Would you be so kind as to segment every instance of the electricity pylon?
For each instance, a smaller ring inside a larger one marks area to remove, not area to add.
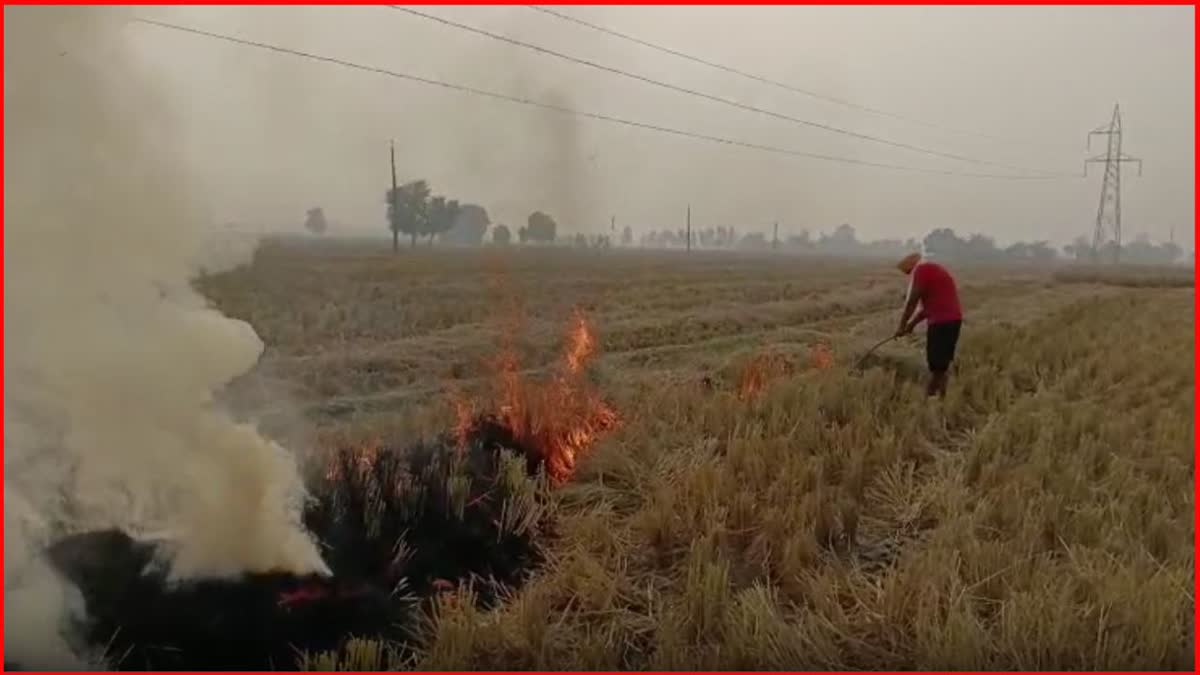
[[[1121,224],[1121,164],[1127,162],[1136,162],[1138,166],[1138,176],[1142,171],[1142,160],[1125,155],[1122,151],[1122,129],[1119,104],[1114,106],[1111,120],[1108,124],[1093,131],[1088,134],[1088,146],[1090,150],[1091,138],[1095,135],[1104,135],[1108,137],[1107,152],[1085,160],[1084,173],[1086,177],[1088,164],[1101,163],[1105,165],[1104,174],[1092,243],[1092,261],[1098,260],[1102,246],[1108,243],[1110,234],[1114,246],[1113,263],[1119,262],[1122,241]]]

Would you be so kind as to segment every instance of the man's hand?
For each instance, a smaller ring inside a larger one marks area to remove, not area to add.
[[[900,325],[896,332],[894,336],[895,338],[899,338],[909,334],[914,330],[914,325],[910,323],[905,323]]]

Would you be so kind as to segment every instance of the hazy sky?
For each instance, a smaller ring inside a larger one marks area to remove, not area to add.
[[[389,182],[388,141],[396,141],[400,179],[427,178],[438,192],[486,206],[495,221],[519,226],[532,209],[548,210],[566,231],[602,231],[611,215],[637,230],[680,225],[690,202],[695,226],[737,224],[745,231],[781,222],[781,232],[828,230],[847,221],[865,238],[920,236],[935,226],[990,234],[1001,242],[1045,238],[1059,244],[1092,231],[1101,175],[1040,181],[1012,181],[911,173],[763,153],[587,120],[132,23],[128,37],[166,87],[181,124],[178,150],[217,217],[256,225],[299,227],[306,209],[319,204],[339,226],[385,233],[383,195]],[[1088,154],[1087,132],[1108,122],[1114,102],[1122,104],[1126,153],[1145,159],[1145,173],[1125,172],[1123,199],[1126,238],[1142,232],[1192,248],[1194,201],[1194,9],[1190,7],[837,7],[565,7],[557,10],[684,52],[802,88],[939,125],[932,128],[838,106],[702,66],[521,7],[431,7],[420,10],[668,82],[782,113],[922,147],[1036,169],[1078,174]],[[179,7],[138,9],[142,15],[370,65],[679,129],[802,151],[887,163],[978,173],[1012,172],[907,151],[762,116],[546,56],[383,7]],[[956,129],[980,132],[1003,140],[954,133]]]

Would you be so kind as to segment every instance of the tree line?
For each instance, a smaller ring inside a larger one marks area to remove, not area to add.
[[[961,236],[951,228],[935,228],[922,239],[900,239],[860,240],[855,229],[847,224],[842,224],[829,233],[820,233],[815,237],[807,230],[779,239],[761,232],[751,232],[739,237],[734,227],[705,228],[690,231],[690,248],[760,250],[775,249],[816,254],[871,257],[901,256],[914,251],[922,251],[939,259],[969,262],[1022,262],[1045,263],[1064,258],[1083,262],[1095,260],[1110,261],[1116,259],[1116,242],[1109,241],[1093,252],[1091,242],[1082,236],[1060,249],[1062,253],[1047,241],[1017,242],[1007,246],[999,246],[992,237],[980,234]],[[1119,260],[1135,264],[1172,264],[1183,259],[1183,250],[1174,243],[1154,244],[1146,234],[1139,234],[1133,242],[1122,245]],[[649,231],[641,237],[642,246],[666,248],[684,248],[689,246],[687,229]]]
[[[779,240],[777,232],[770,237],[760,231],[740,235],[734,226],[648,230],[639,239],[640,246],[650,248],[683,248],[761,250],[774,249],[840,256],[895,257],[920,249],[939,259],[978,262],[1018,261],[1044,263],[1060,259],[1060,251],[1046,241],[1018,242],[1002,248],[991,237],[980,234],[961,236],[951,228],[935,228],[921,240],[911,239],[860,240],[854,227],[843,223],[828,233],[820,232],[815,237],[806,229]],[[401,234],[409,238],[413,247],[424,237],[432,246],[435,239],[451,244],[475,246],[484,245],[490,231],[492,244],[550,244],[559,241],[559,225],[551,215],[539,210],[529,214],[525,225],[514,231],[504,224],[492,222],[485,207],[434,194],[427,180],[415,180],[385,191],[386,219],[393,238],[393,250],[398,250]],[[1182,260],[1185,251],[1172,242],[1155,244],[1143,233],[1120,248],[1119,261],[1137,264],[1171,264]],[[1063,258],[1079,261],[1117,260],[1116,243],[1108,241],[1095,250],[1088,239],[1081,236],[1061,249]],[[614,236],[576,234],[565,243],[588,248],[610,248]],[[322,208],[309,209],[304,227],[315,234],[324,233],[328,226]],[[633,228],[625,225],[619,237],[620,246],[634,246]]]
[[[430,246],[435,238],[448,243],[464,245],[482,245],[491,226],[493,243],[505,245],[511,242],[514,234],[506,224],[493,224],[485,208],[477,204],[465,203],[439,195],[434,195],[427,181],[415,180],[386,191],[385,198],[387,224],[393,236],[393,250],[398,249],[399,238],[402,234],[410,238],[414,248],[419,238],[428,238]],[[558,225],[552,216],[541,211],[535,211],[529,215],[525,226],[518,228],[516,236],[521,243],[550,243],[556,241]]]

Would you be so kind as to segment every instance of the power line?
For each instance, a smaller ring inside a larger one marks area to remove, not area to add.
[[[541,6],[533,5],[525,5],[529,9],[615,37],[664,53],[754,81],[819,100],[861,111],[951,133],[988,139],[990,140],[1012,142],[995,136],[979,132],[958,129],[926,121],[823,94],[751,73],[644,40],[628,34]]]
[[[135,17],[130,21],[254,48],[293,56],[347,68],[508,102],[544,109],[564,114],[692,139],[783,155],[869,167],[929,174],[1003,180],[1043,180],[1057,178],[1053,176],[987,174],[953,171],[884,163],[794,150],[698,133],[665,126],[567,107],[526,98],[443,81],[285,47],[157,20]]]
[[[796,124],[937,157],[1018,171],[1031,172],[1028,168],[980,159],[958,154],[945,152],[870,135],[769,110],[720,96],[676,85],[557,51],[409,8],[396,5],[385,5],[390,9],[403,12],[418,17],[577,64],[636,80],[662,88]],[[1065,176],[1060,172],[1035,171],[1040,174]]]

